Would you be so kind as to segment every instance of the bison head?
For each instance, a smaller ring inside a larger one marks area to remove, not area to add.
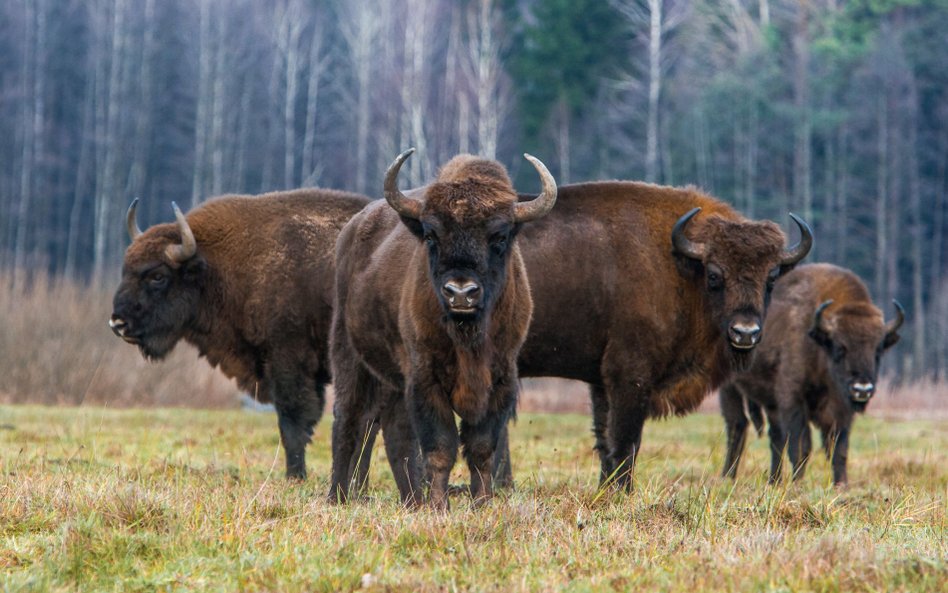
[[[778,226],[768,221],[761,222],[729,219],[714,215],[688,225],[701,209],[694,208],[678,219],[672,230],[672,243],[674,252],[688,262],[701,275],[711,308],[712,321],[727,338],[732,365],[739,370],[746,369],[752,361],[753,350],[762,337],[763,322],[773,285],[777,278],[789,271],[807,254],[812,246],[812,234],[807,224],[796,215],[790,214],[802,234],[800,241],[792,247],[784,249],[784,236]],[[686,227],[695,227],[689,228],[690,238],[685,234]]]
[[[478,322],[490,311],[504,287],[514,239],[523,223],[542,217],[554,206],[557,194],[556,182],[541,161],[529,155],[524,155],[540,173],[543,190],[533,201],[519,203],[511,182],[503,166],[496,162],[463,155],[454,158],[445,165],[434,183],[425,189],[424,201],[405,196],[397,187],[397,177],[402,164],[415,149],[409,149],[397,157],[386,174],[384,188],[385,198],[408,228],[424,245],[427,251],[429,277],[438,300],[446,317],[457,322]]]
[[[837,392],[847,398],[857,411],[862,411],[875,392],[878,370],[882,354],[899,340],[898,330],[904,321],[904,310],[898,302],[893,300],[897,313],[896,318],[886,323],[880,310],[872,304],[865,302],[843,303],[833,306],[833,299],[824,302],[816,309],[808,335],[821,347],[827,356],[829,372],[837,386]]]
[[[115,334],[127,342],[137,346],[145,357],[156,360],[164,357],[184,335],[186,329],[196,316],[207,264],[199,252],[194,235],[185,217],[176,205],[172,204],[177,222],[173,224],[158,224],[142,233],[135,220],[137,198],[129,207],[126,219],[127,227],[132,242],[126,251],[122,273],[122,280],[113,298],[113,311],[109,324]]]

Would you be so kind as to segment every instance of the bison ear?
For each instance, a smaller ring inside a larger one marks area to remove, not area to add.
[[[828,349],[832,348],[832,341],[828,333],[823,327],[823,315],[825,310],[833,303],[832,299],[823,302],[818,306],[814,313],[812,325],[807,335],[821,346]]]
[[[424,238],[424,229],[422,224],[419,220],[412,218],[404,216],[400,216],[401,221],[411,232],[414,235],[420,240]]]
[[[832,346],[832,341],[828,333],[823,330],[822,328],[815,324],[814,323],[807,335],[823,348],[830,349]]]
[[[182,269],[182,274],[184,278],[190,281],[196,281],[201,279],[204,277],[207,267],[207,263],[203,256],[199,253],[183,264]]]
[[[884,337],[882,345],[883,350],[887,350],[896,344],[900,339],[900,335],[896,332],[890,332]]]

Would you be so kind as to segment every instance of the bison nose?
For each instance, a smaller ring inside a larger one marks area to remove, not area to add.
[[[873,396],[875,387],[872,382],[853,381],[850,385],[850,394],[853,400],[859,402],[866,402]]]
[[[759,323],[755,322],[736,322],[731,325],[728,332],[730,341],[733,347],[740,349],[750,349],[756,346],[760,340],[761,330]]]
[[[453,281],[449,281],[442,286],[442,293],[452,308],[463,309],[473,308],[477,303],[480,297],[480,288],[478,284],[472,281],[459,282]]]
[[[109,325],[114,334],[119,337],[124,337],[126,331],[128,327],[128,325],[126,321],[117,315],[113,314],[109,321]]]

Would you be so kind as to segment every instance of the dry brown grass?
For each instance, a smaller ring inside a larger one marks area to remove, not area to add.
[[[867,415],[876,417],[910,419],[915,418],[948,419],[948,382],[922,379],[898,383],[886,378],[880,381],[880,389],[867,409]],[[525,379],[519,409],[530,412],[589,413],[590,405],[587,385],[578,382],[555,379]],[[714,393],[703,402],[698,411],[710,413],[719,413],[718,395]]]
[[[238,391],[235,385],[197,356],[195,349],[183,344],[178,346],[168,360],[155,364],[145,361],[135,348],[116,338],[108,327],[112,296],[110,289],[91,288],[77,283],[36,275],[29,287],[13,289],[11,273],[0,273],[0,403],[37,403],[49,405],[75,405],[85,403],[123,407],[154,406],[234,407]]]
[[[181,343],[168,359],[160,363],[150,363],[142,359],[137,350],[114,337],[106,324],[111,310],[112,288],[98,288],[37,275],[28,289],[13,289],[12,274],[0,272],[0,403],[37,403],[49,405],[75,405],[83,403],[120,407],[179,406],[213,408],[237,406],[238,389],[235,384],[198,357],[194,348]],[[948,418],[948,382],[920,380],[896,385],[886,380],[869,409],[869,415],[895,418]],[[525,379],[519,410],[526,412],[589,413],[590,406],[587,387],[582,383],[553,379]],[[719,409],[714,395],[705,401],[701,410],[713,412]]]

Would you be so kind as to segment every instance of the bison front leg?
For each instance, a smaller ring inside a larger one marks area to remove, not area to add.
[[[769,434],[771,457],[771,462],[770,475],[768,480],[769,484],[774,485],[779,483],[782,477],[782,462],[787,446],[787,441],[786,434],[782,428],[781,422],[775,418],[770,418],[768,434]]]
[[[281,442],[285,452],[287,478],[302,480],[306,478],[305,449],[311,439],[314,427],[321,417],[325,399],[321,384],[317,386],[313,380],[305,376],[302,372],[274,369],[271,374],[272,396],[277,413]]]
[[[430,478],[428,504],[438,510],[448,511],[449,507],[448,497],[450,472],[456,462],[458,447],[458,434],[453,412],[446,397],[434,381],[429,382],[423,387],[413,380],[408,386],[406,397],[421,450],[427,473]]]
[[[745,413],[743,396],[735,385],[730,384],[720,390],[720,404],[725,423],[727,439],[727,449],[722,476],[728,478],[735,479],[739,463],[745,446],[747,429],[749,422]]]
[[[833,480],[835,486],[845,486],[848,482],[847,467],[848,449],[850,429],[848,426],[832,433],[828,438],[833,443],[832,448],[832,458]]]
[[[421,502],[422,486],[422,474],[419,444],[406,407],[404,398],[397,394],[389,398],[390,404],[382,411],[381,422],[384,442],[389,463],[403,504],[408,507],[415,507]]]
[[[617,489],[622,489],[629,493],[632,489],[632,478],[635,461],[641,446],[642,432],[647,415],[647,406],[648,398],[638,393],[617,393],[614,389],[610,394],[609,401],[608,436],[610,448],[610,478]]]
[[[511,419],[508,419],[504,424],[500,432],[494,454],[493,463],[493,479],[495,487],[512,489],[514,486],[514,482],[512,474],[512,466],[510,454],[509,435],[509,430]]]
[[[362,365],[353,358],[334,366],[334,384],[335,396],[332,435],[332,467],[331,484],[328,497],[331,502],[346,502],[354,492],[361,488],[368,471],[371,449],[378,426],[376,420],[378,413],[380,388],[376,379]],[[353,484],[353,473],[358,473],[358,484]]]
[[[608,429],[609,407],[604,386],[599,385],[590,385],[590,395],[592,407],[593,423],[593,430],[595,441],[594,447],[600,459],[600,471],[599,488],[603,487],[609,478],[613,470],[611,463],[607,435]]]
[[[810,434],[804,409],[794,408],[784,415],[785,422],[784,429],[787,433],[788,443],[787,447],[792,469],[792,476],[795,481],[803,477],[810,448]]]

